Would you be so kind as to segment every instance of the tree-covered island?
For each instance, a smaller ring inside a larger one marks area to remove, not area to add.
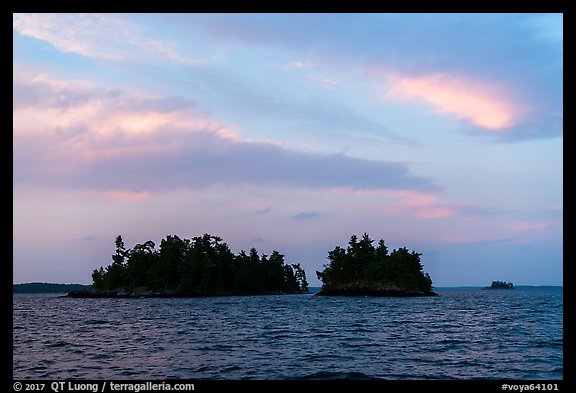
[[[493,281],[490,287],[486,287],[482,289],[514,289],[513,283],[509,282],[499,281],[495,280],[497,281]]]
[[[30,283],[13,284],[13,293],[64,293],[72,291],[80,291],[86,288],[86,285],[78,284],[65,284],[57,283],[35,282]]]
[[[432,281],[429,275],[422,271],[423,267],[420,260],[421,254],[409,251],[405,247],[393,250],[390,254],[383,240],[379,241],[375,248],[373,241],[365,232],[360,241],[356,235],[351,236],[347,249],[336,246],[328,255],[329,262],[322,272],[317,272],[318,279],[322,281],[323,285],[318,295],[342,295],[355,296],[359,295],[382,296],[438,296],[432,289]]]
[[[240,295],[298,293],[308,292],[308,285],[305,272],[299,264],[285,264],[283,255],[274,250],[270,255],[259,255],[254,247],[247,253],[243,250],[236,256],[220,237],[207,234],[189,239],[183,239],[170,235],[162,240],[157,250],[153,241],[135,245],[132,249],[126,249],[122,237],[118,235],[115,242],[116,250],[109,266],[94,270],[92,275],[93,283],[91,288],[80,291],[72,291],[67,294],[71,297],[166,297],[189,296]]]

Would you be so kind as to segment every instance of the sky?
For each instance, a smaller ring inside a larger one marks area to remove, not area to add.
[[[328,263],[327,254],[336,246],[346,247],[351,236],[366,233],[376,242],[382,238],[390,250],[402,247],[421,253],[421,261],[435,286],[488,286],[493,280],[510,281],[517,285],[563,285],[563,14],[301,14],[13,14],[13,282],[91,283],[92,270],[111,264],[115,237],[121,234],[128,249],[151,239],[157,245],[168,235],[190,238],[207,233],[221,237],[235,253],[255,247],[262,255],[278,250],[288,263],[301,263],[311,286],[322,285],[315,275]]]

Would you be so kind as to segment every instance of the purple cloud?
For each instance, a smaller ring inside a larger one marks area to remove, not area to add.
[[[317,219],[322,216],[322,214],[318,212],[312,211],[305,211],[296,214],[290,217],[291,219],[298,220],[304,220],[304,221]]]
[[[126,92],[65,86],[47,82],[27,83],[16,81],[19,88],[15,90],[14,129],[14,185],[29,184],[57,187],[86,188],[107,191],[113,190],[152,191],[201,188],[213,185],[264,185],[274,187],[333,188],[439,190],[430,180],[409,174],[409,163],[370,160],[351,157],[341,154],[325,154],[293,150],[273,143],[248,141],[238,137],[231,130],[231,126],[211,119],[195,112],[193,102],[178,97],[158,98],[137,98]],[[32,102],[27,101],[29,89],[40,92]]]

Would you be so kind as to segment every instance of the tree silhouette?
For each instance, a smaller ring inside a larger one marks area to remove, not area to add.
[[[495,280],[497,281],[492,281],[491,286],[489,287],[486,288],[488,289],[512,289],[514,288],[513,283],[509,282],[499,281]]]
[[[323,285],[321,293],[344,293],[357,294],[383,292],[414,293],[418,292],[431,293],[432,289],[432,280],[428,274],[424,273],[420,258],[422,254],[410,251],[405,247],[393,250],[390,254],[383,240],[378,241],[376,248],[372,239],[365,232],[359,241],[357,235],[352,235],[346,249],[337,246],[327,254],[328,263],[322,272],[317,272],[318,278],[322,281]]]
[[[137,293],[154,292],[164,294],[197,296],[202,295],[225,294],[290,293],[308,292],[308,284],[305,273],[300,264],[285,264],[284,255],[274,250],[269,257],[263,254],[260,256],[255,248],[251,248],[248,256],[243,250],[236,256],[220,237],[207,234],[189,239],[182,239],[175,235],[170,235],[161,240],[158,251],[154,242],[150,241],[136,245],[131,249],[126,249],[122,237],[118,235],[115,241],[116,252],[113,256],[111,265],[94,270],[92,274],[93,287],[100,290],[117,292],[124,291],[130,294]]]

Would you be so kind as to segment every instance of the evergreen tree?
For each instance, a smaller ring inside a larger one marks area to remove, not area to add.
[[[420,258],[422,254],[410,251],[404,247],[393,250],[390,254],[383,240],[379,241],[377,247],[373,246],[373,241],[365,232],[359,241],[357,235],[352,235],[346,250],[338,246],[328,253],[328,263],[322,272],[317,272],[317,276],[323,282],[323,290],[332,290],[343,287],[356,288],[371,288],[382,287],[397,288],[403,291],[417,291],[430,292],[432,288],[432,281],[429,275],[422,271],[423,267]]]
[[[274,250],[270,256],[264,254],[260,257],[256,248],[251,248],[248,256],[243,250],[238,255],[234,255],[226,243],[219,237],[207,234],[189,239],[183,239],[174,235],[170,235],[160,241],[159,251],[155,249],[155,243],[151,241],[135,245],[133,249],[126,249],[122,237],[118,236],[115,241],[116,251],[109,266],[92,271],[93,288],[111,290],[125,290],[131,293],[137,290],[149,290],[191,295],[212,294],[245,294],[291,292],[306,292],[308,285],[305,273],[299,264],[293,265],[285,264],[284,255]]]
[[[294,277],[296,281],[297,285],[299,291],[306,292],[308,291],[308,284],[305,272],[302,268],[298,262],[297,264],[293,264],[292,267],[294,271]]]

